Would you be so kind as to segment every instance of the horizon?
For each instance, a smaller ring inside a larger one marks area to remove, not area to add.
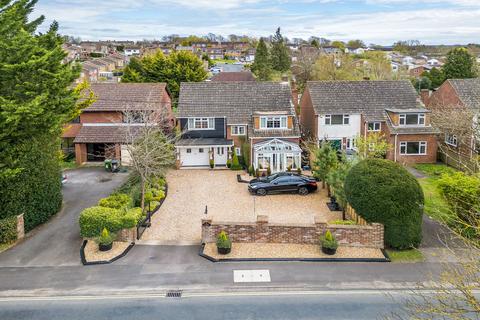
[[[283,35],[290,39],[297,38],[307,39],[311,36],[343,41],[359,39],[367,44],[390,45],[400,40],[415,39],[426,45],[463,45],[471,43],[477,43],[480,32],[480,0],[420,0],[413,4],[406,0],[227,0],[220,2],[205,0],[190,1],[186,0],[121,0],[115,1],[105,0],[100,2],[91,0],[43,0],[38,3],[31,17],[45,14],[45,22],[40,29],[45,31],[53,20],[59,21],[60,33],[90,41],[105,40],[129,40],[160,39],[165,35],[176,34],[181,36],[196,35],[200,36],[212,33],[227,37],[231,34],[263,37],[273,34],[279,25]]]

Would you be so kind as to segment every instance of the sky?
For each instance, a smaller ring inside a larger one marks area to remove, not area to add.
[[[281,27],[282,33],[289,38],[314,36],[337,40],[361,39],[367,44],[389,45],[399,40],[418,40],[426,44],[457,44],[480,43],[480,0],[226,0],[220,1],[206,0],[39,0],[33,15],[45,14],[46,20],[43,29],[54,20],[59,21],[61,33],[80,37],[84,40],[124,40],[161,39],[163,35],[178,34],[182,36],[191,34],[202,35],[213,33],[227,36],[231,34],[246,35],[258,37],[273,34],[277,27]]]

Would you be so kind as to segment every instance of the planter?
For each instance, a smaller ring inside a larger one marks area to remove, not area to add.
[[[113,242],[109,244],[99,244],[99,250],[104,252],[107,251],[108,251],[112,249]]]
[[[231,251],[231,247],[225,248],[223,248],[217,247],[217,250],[219,254],[225,255],[230,253]]]
[[[337,249],[327,248],[322,246],[322,252],[325,254],[329,255],[333,255],[335,254]]]

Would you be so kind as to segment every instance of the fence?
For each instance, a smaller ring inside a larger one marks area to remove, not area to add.
[[[349,219],[355,221],[357,225],[368,225],[368,222],[362,217],[349,205],[346,206],[345,212]]]

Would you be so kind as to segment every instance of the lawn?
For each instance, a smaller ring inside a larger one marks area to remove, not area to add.
[[[239,62],[235,60],[225,59],[214,59],[216,60],[212,60],[213,65],[214,64],[219,64],[217,63],[224,64],[233,64]]]
[[[425,213],[432,218],[438,221],[446,223],[452,215],[453,213],[450,209],[446,201],[441,194],[437,186],[437,182],[442,174],[455,172],[455,169],[442,164],[417,164],[414,168],[428,176],[424,178],[417,178],[423,190],[425,198]]]
[[[404,250],[400,250],[388,249],[386,251],[388,255],[393,263],[409,263],[420,262],[424,261],[424,258],[421,252],[417,249],[413,248],[413,249]]]

